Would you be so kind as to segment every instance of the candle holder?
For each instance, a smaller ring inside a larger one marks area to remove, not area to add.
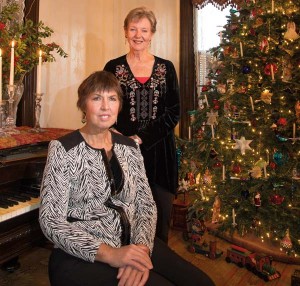
[[[0,101],[0,136],[4,136],[6,135],[4,125],[4,113],[6,102],[7,101]]]
[[[6,133],[11,134],[18,134],[19,132],[16,128],[15,121],[16,123],[15,116],[16,116],[14,112],[14,101],[15,85],[7,85],[8,93],[8,115],[6,119]]]
[[[40,122],[41,108],[41,102],[43,94],[44,93],[35,93],[35,123],[33,131],[36,132],[43,132],[43,130],[40,126]]]

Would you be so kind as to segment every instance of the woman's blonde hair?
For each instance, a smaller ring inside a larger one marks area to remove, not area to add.
[[[144,7],[139,7],[130,11],[127,15],[124,21],[124,28],[126,31],[130,22],[139,20],[143,18],[147,18],[149,21],[151,25],[151,32],[154,33],[156,32],[156,28],[157,22],[156,18],[153,12]]]

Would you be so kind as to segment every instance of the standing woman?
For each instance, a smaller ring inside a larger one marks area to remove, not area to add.
[[[104,69],[113,73],[120,82],[124,95],[124,104],[114,128],[125,136],[129,136],[139,143],[144,160],[146,172],[157,207],[158,217],[156,235],[164,241],[168,242],[168,233],[170,225],[172,205],[178,182],[178,174],[174,133],[174,129],[179,120],[180,113],[178,80],[174,66],[171,62],[153,55],[149,51],[152,38],[156,30],[157,21],[154,13],[143,7],[139,7],[130,11],[124,21],[125,40],[129,43],[129,52],[121,57],[111,60],[105,65]]]

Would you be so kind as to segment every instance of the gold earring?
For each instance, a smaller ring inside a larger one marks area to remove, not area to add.
[[[86,124],[86,114],[84,111],[81,122],[84,124],[85,122]]]

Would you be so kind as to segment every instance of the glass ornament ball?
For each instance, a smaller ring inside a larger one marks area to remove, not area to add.
[[[252,71],[251,70],[250,66],[243,66],[242,71],[243,74],[248,74]]]
[[[276,164],[279,166],[283,165],[286,159],[283,153],[277,151],[277,152],[274,153],[273,158]]]

